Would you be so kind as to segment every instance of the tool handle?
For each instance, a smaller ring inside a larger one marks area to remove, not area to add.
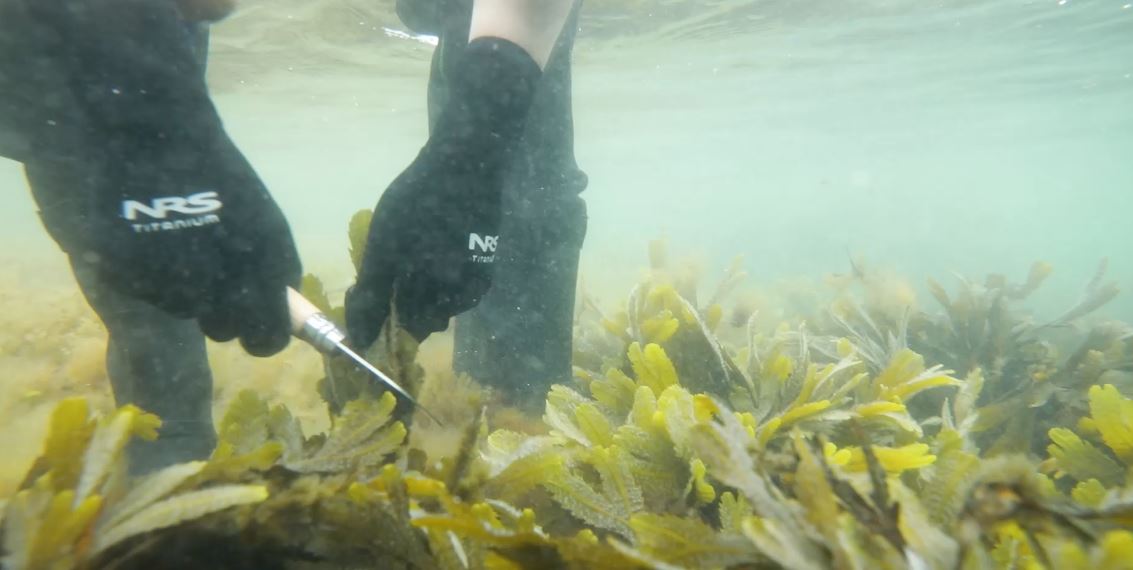
[[[290,317],[291,331],[296,337],[310,344],[318,350],[326,354],[334,354],[338,349],[338,345],[345,341],[346,335],[318,308],[294,289],[288,288],[287,292]]]
[[[287,291],[290,318],[291,330],[293,334],[300,334],[303,330],[307,322],[313,317],[322,313],[317,307],[294,289],[289,287]]]
[[[324,354],[342,354],[354,361],[356,365],[372,374],[375,378],[395,391],[413,405],[418,407],[431,419],[439,425],[444,425],[398,384],[357,354],[344,344],[345,334],[340,330],[312,303],[293,288],[288,288],[287,293],[292,333],[298,338],[306,342]]]

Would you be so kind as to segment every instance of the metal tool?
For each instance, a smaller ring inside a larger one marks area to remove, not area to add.
[[[292,288],[288,288],[288,301],[291,321],[292,333],[298,338],[311,345],[323,354],[332,355],[338,354],[345,355],[356,365],[369,373],[416,407],[420,408],[427,416],[439,425],[444,425],[397,383],[347,346],[344,342],[347,336],[335,324],[312,303]]]

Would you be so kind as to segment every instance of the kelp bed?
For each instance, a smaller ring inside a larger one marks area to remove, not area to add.
[[[177,465],[135,480],[126,476],[124,449],[131,438],[154,437],[161,420],[131,406],[97,418],[84,398],[64,399],[52,414],[43,454],[3,509],[2,552],[4,568],[378,568],[384,569],[893,568],[1133,568],[1133,332],[1120,322],[1071,327],[1118,293],[1101,269],[1079,304],[1053,322],[1037,323],[1018,306],[1051,272],[1039,262],[1021,284],[993,274],[980,284],[963,280],[954,291],[930,281],[935,310],[914,308],[881,277],[860,271],[833,279],[832,301],[818,309],[770,316],[732,298],[744,274],[734,265],[703,303],[692,281],[669,268],[661,247],[653,248],[651,276],[634,288],[621,309],[604,314],[591,300],[581,302],[576,327],[576,380],[549,390],[541,423],[510,420],[518,429],[491,429],[506,412],[486,403],[450,402],[468,420],[454,427],[460,450],[437,459],[409,442],[409,431],[436,429],[419,416],[413,422],[390,394],[371,394],[338,363],[328,363],[321,390],[335,412],[328,432],[308,437],[285,405],[270,405],[251,390],[238,395],[218,425],[220,444],[210,460]],[[373,355],[415,390],[446,390],[423,384],[411,342],[387,330]],[[308,279],[305,291],[335,316],[316,279]]]

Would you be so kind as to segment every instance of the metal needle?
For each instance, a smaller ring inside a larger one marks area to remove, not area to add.
[[[352,360],[354,364],[362,368],[416,407],[421,409],[428,417],[439,425],[443,426],[442,422],[418,402],[396,382],[351,349],[344,342],[347,336],[312,303],[295,290],[288,288],[288,301],[293,335],[308,343],[324,354],[343,354]]]

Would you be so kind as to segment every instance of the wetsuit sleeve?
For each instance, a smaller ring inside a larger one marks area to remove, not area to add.
[[[197,318],[203,333],[219,342],[239,337],[250,354],[265,355],[281,351],[289,339],[286,288],[299,282],[302,268],[285,218],[254,170],[227,135],[207,90],[192,33],[172,2],[148,0],[25,0],[32,15],[60,38],[54,56],[81,117],[83,183],[73,195],[83,216],[76,233],[80,238],[65,246],[69,253],[94,260],[99,278],[121,293],[149,303],[179,318]]]
[[[196,54],[185,46],[192,45],[192,38],[172,3],[146,0],[92,0],[85,2],[44,0],[33,9],[39,18],[51,22],[68,44],[61,61],[76,98],[104,144],[146,147],[150,145],[196,148],[207,146],[224,133],[220,119],[210,99]]]
[[[183,18],[191,22],[216,22],[228,16],[235,10],[237,0],[177,0],[177,6]]]
[[[442,27],[442,17],[444,9],[444,0],[396,0],[396,12],[403,23],[412,31],[422,34],[439,35]]]
[[[59,34],[52,28],[44,26],[29,15],[25,1],[0,0],[0,156],[26,163],[43,152],[44,147],[61,147],[81,137],[81,119],[74,116],[77,105],[70,95],[56,56]]]

